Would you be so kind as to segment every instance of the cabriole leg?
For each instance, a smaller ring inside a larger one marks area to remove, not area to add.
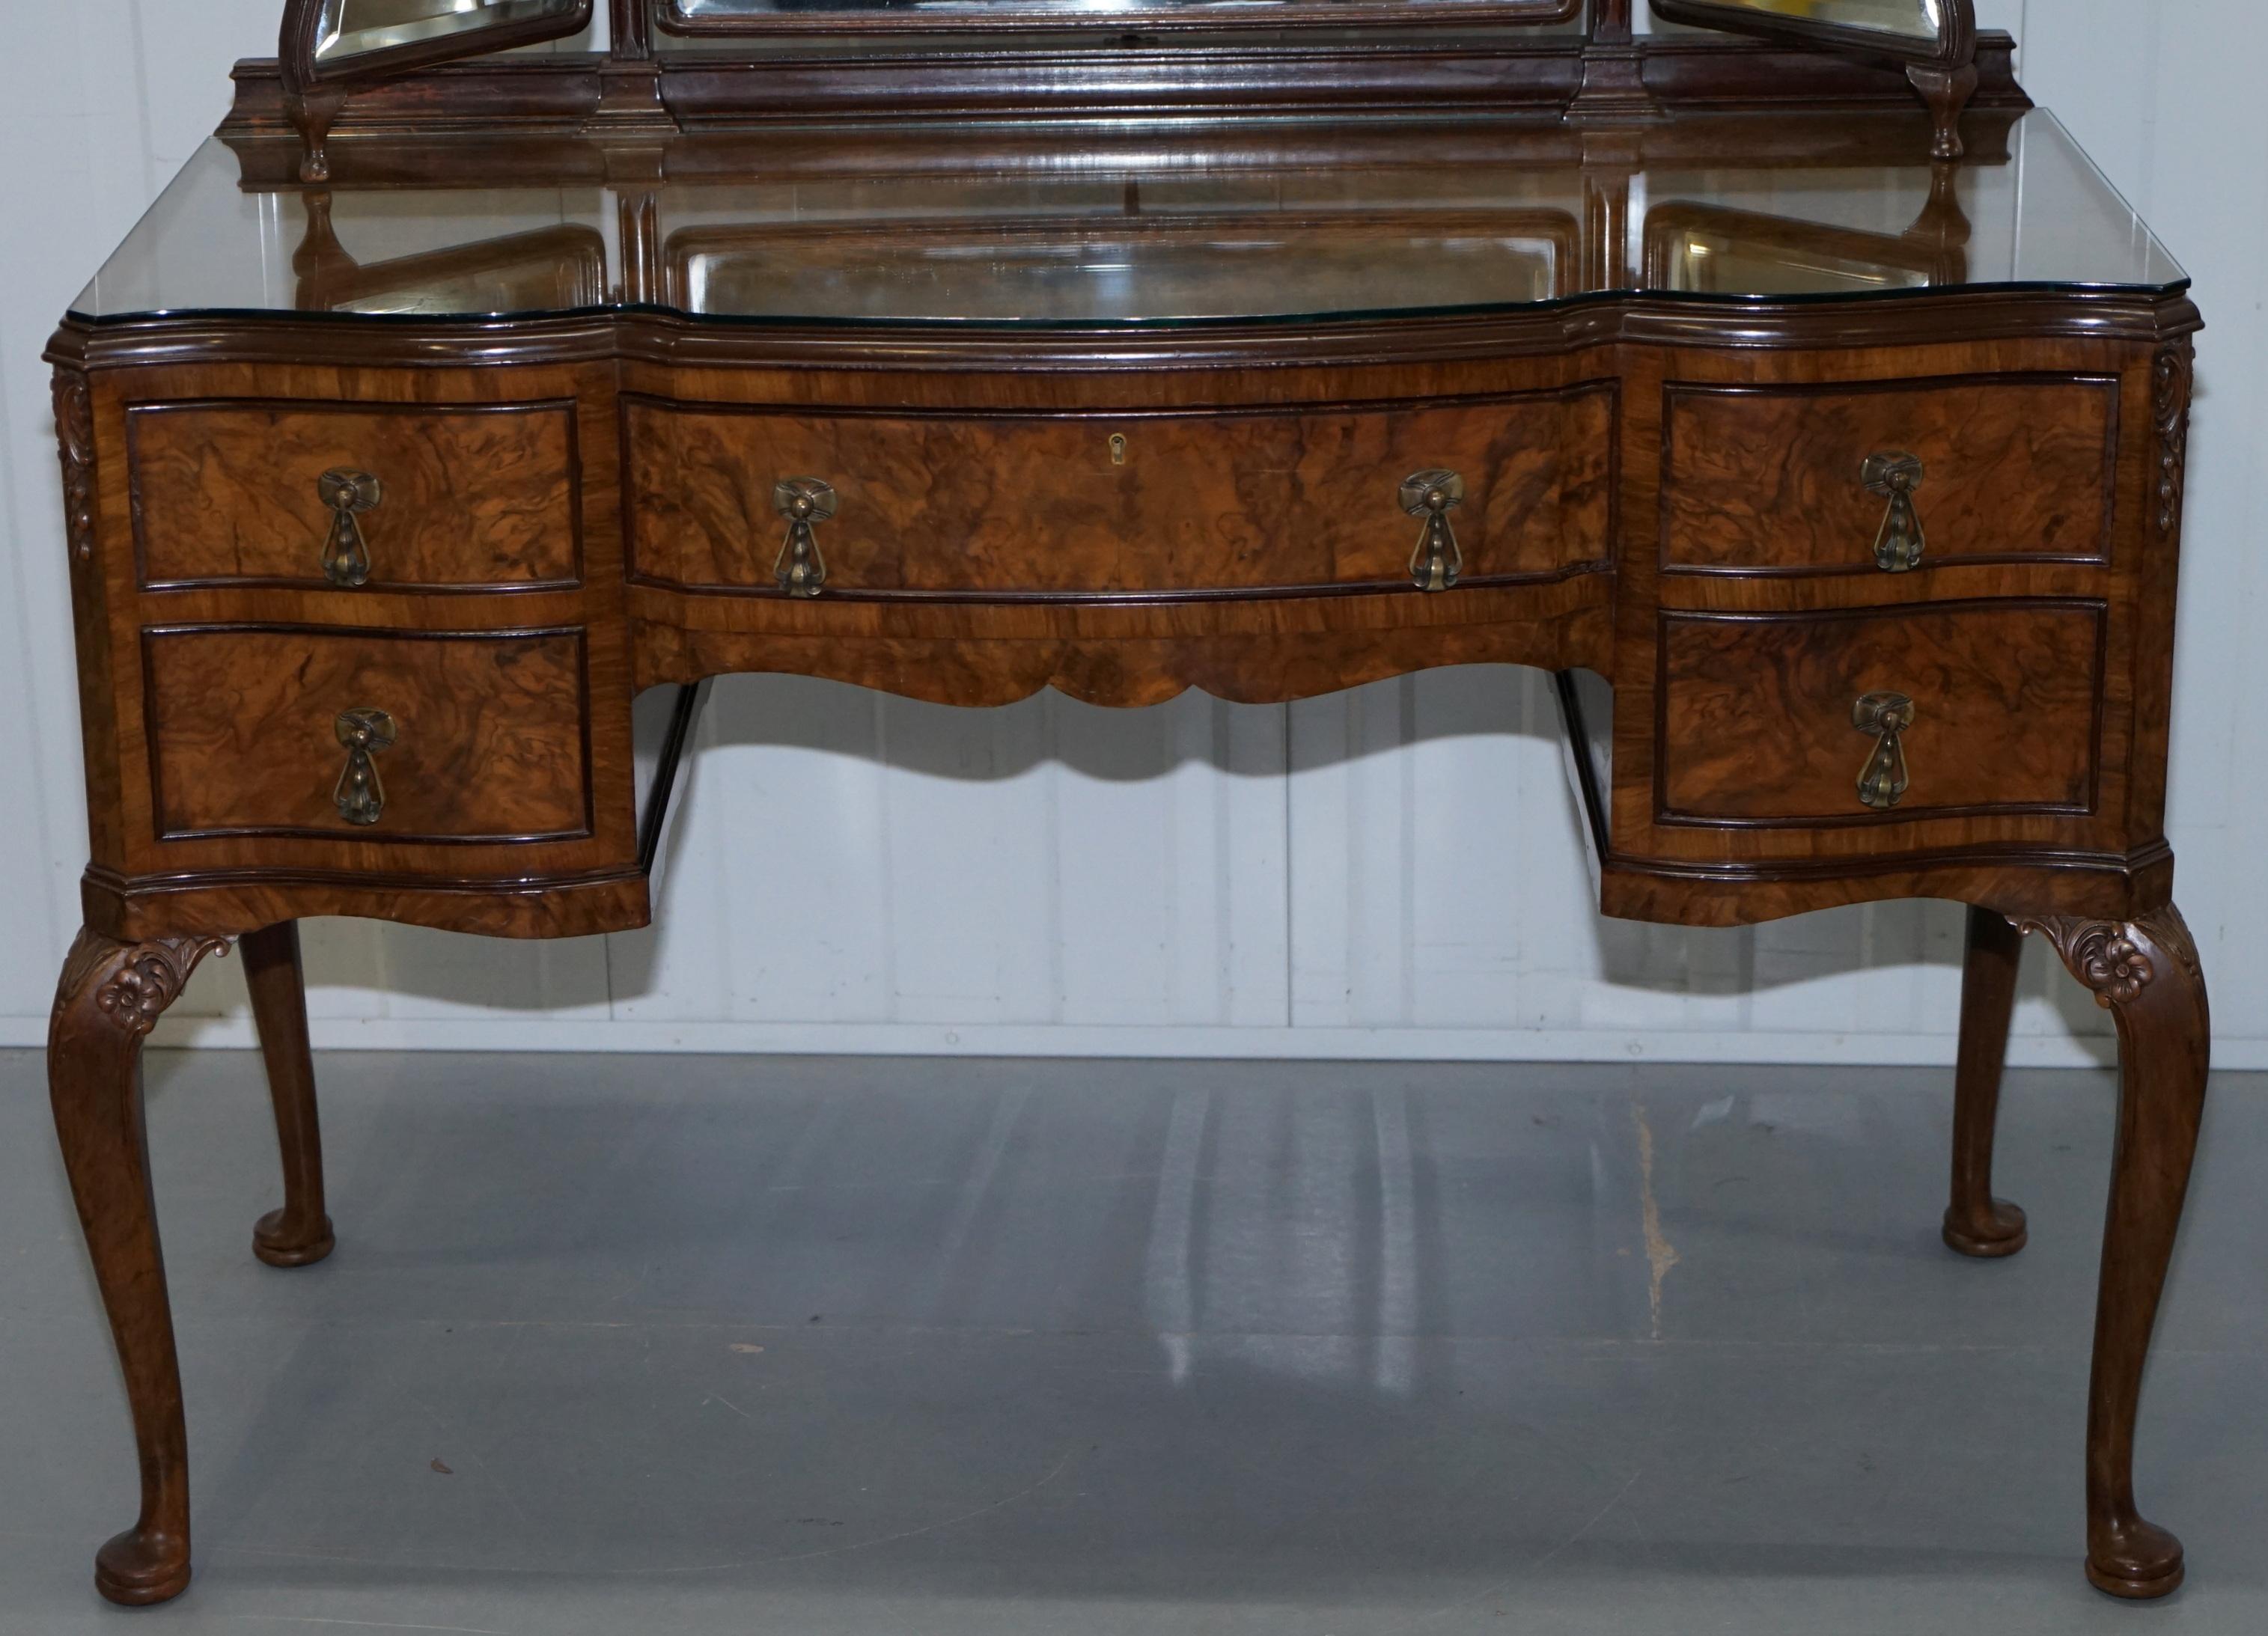
[[[260,1218],[254,1233],[254,1253],[267,1264],[289,1268],[320,1261],[335,1244],[332,1224],[326,1212],[321,1149],[297,922],[287,921],[244,936],[239,944],[274,1109],[282,1162],[284,1205]]]
[[[2027,1243],[2026,1215],[2017,1205],[1992,1198],[1991,1188],[1997,1112],[2023,935],[2017,926],[1994,910],[1972,906],[1969,913],[1955,1097],[1950,1201],[1943,1219],[1943,1242],[1962,1255],[1999,1258],[2014,1254]]]
[[[116,1603],[149,1603],[171,1598],[185,1588],[190,1575],[188,1500],[183,1408],[170,1309],[149,1175],[140,1070],[141,1043],[203,954],[226,947],[217,939],[176,936],[130,945],[82,930],[65,961],[51,1023],[48,1060],[51,1101],[60,1146],[124,1375],[140,1464],[141,1510],[135,1527],[104,1544],[97,1556],[96,1581],[101,1595]]]
[[[2088,1576],[2098,1589],[2138,1600],[2168,1595],[2183,1578],[2183,1551],[2176,1537],[2139,1515],[2132,1492],[2132,1444],[2143,1371],[2197,1144],[2209,1063],[2210,1024],[2205,989],[2192,940],[2178,911],[2170,905],[2125,923],[2054,917],[2022,923],[2051,938],[2073,972],[2115,1014],[2121,1047],[2121,1096],[2100,1280],[2087,1432]]]

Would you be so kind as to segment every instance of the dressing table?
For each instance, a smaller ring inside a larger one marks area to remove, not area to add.
[[[92,831],[81,930],[62,971],[48,1057],[59,1139],[122,1364],[142,1474],[140,1517],[96,1558],[104,1596],[161,1602],[190,1578],[185,1418],[143,1135],[138,1049],[201,959],[236,943],[245,961],[284,1149],[284,1203],[255,1227],[255,1254],[291,1268],[330,1250],[295,922],[350,914],[508,937],[578,936],[644,925],[677,764],[707,677],[792,671],[961,705],[1000,704],[1046,688],[1130,707],[1196,687],[1235,701],[1290,701],[1430,666],[1507,661],[1555,671],[1602,913],[1712,927],[1896,896],[1970,904],[1946,1243],[1976,1257],[2021,1249],[2025,1217],[1989,1187],[1996,1101],[2021,935],[2038,932],[2117,1020],[2123,1082],[2088,1410],[2085,1571],[2114,1595],[2159,1597],[2182,1581],[2181,1546],[2136,1509],[2131,1460],[2141,1376],[2198,1129],[2210,1026],[2162,827],[2193,308],[2180,269],[2010,74],[2011,41],[1976,32],[1967,0],[1656,0],[1659,16],[1708,29],[1633,38],[1625,0],[1383,0],[1263,5],[616,0],[608,52],[475,55],[575,33],[590,0],[291,0],[276,61],[240,64],[233,110],[68,313],[52,342]]]

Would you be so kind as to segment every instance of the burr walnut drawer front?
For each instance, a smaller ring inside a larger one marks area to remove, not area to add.
[[[1668,613],[1661,615],[1655,766],[1658,815],[1662,822],[1722,825],[1807,825],[1987,813],[2085,814],[2095,806],[2106,608],[2089,600],[1952,603],[1800,615]]]
[[[230,835],[313,836],[390,842],[453,842],[578,838],[592,830],[585,640],[579,629],[414,636],[379,630],[208,626],[145,630],[143,638],[154,822],[163,840]]]
[[[2021,375],[1822,386],[1754,386],[1672,382],[1666,387],[1660,554],[1670,572],[1872,574],[1956,562],[2035,561],[2104,563],[2109,559],[2118,430],[2118,383],[2115,377]]]
[[[579,578],[578,465],[572,404],[563,401],[488,405],[402,404],[219,400],[129,406],[127,450],[141,583],[153,588],[243,581],[353,588],[505,588],[573,585]]]
[[[794,412],[631,398],[623,410],[633,578],[676,588],[865,597],[1087,597],[1454,586],[1550,577],[1610,556],[1615,387],[1594,383],[1548,393],[1405,408],[1350,406],[1296,411],[975,416]]]

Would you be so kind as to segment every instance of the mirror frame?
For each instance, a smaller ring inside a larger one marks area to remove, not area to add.
[[[1796,43],[1888,63],[1901,68],[1930,106],[1935,120],[1932,153],[1938,159],[1959,158],[1963,150],[1957,121],[1978,83],[1975,63],[1977,30],[1973,0],[1943,0],[1948,20],[1941,39],[1932,42],[1914,41],[1889,33],[1765,12],[1725,0],[1651,0],[1651,12],[1660,19]]]
[[[329,173],[324,146],[331,124],[348,95],[357,87],[418,69],[572,35],[590,26],[595,0],[574,0],[563,16],[533,18],[380,48],[330,66],[318,62],[314,52],[327,0],[285,0],[279,33],[278,64],[287,114],[305,144],[299,180],[312,183],[328,181]]]

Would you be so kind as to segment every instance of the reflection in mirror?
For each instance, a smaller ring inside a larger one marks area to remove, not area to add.
[[[1646,285],[1653,290],[1700,294],[1755,296],[1849,294],[1929,286],[1933,260],[1906,252],[1896,239],[1734,210],[1695,205],[1658,207],[1648,217],[1646,238]]]
[[[604,240],[591,228],[562,226],[421,256],[335,269],[330,277],[310,277],[301,286],[298,305],[305,310],[400,315],[500,315],[568,311],[600,306],[606,298]]]
[[[1717,0],[1718,4],[1801,22],[1889,33],[1924,42],[1941,39],[1946,27],[1946,0]]]
[[[313,48],[314,61],[326,64],[405,45],[468,34],[527,22],[571,17],[577,11],[578,0],[324,0]]]
[[[1296,312],[1351,313],[1413,306],[1447,307],[1545,300],[1572,292],[1580,225],[1572,212],[1521,210],[1333,220],[1326,217],[1271,220],[1265,213],[1204,221],[990,222],[975,231],[968,225],[686,229],[672,234],[665,249],[666,300],[685,312],[792,314],[822,287],[833,311],[877,320],[951,313],[960,321],[1110,322],[1262,316]]]
[[[572,310],[599,306],[608,298],[605,239],[590,225],[565,223],[369,262],[359,262],[341,243],[333,226],[331,194],[320,188],[303,195],[307,224],[291,263],[297,284],[296,305],[300,310],[398,315],[497,315]]]
[[[1706,295],[1754,297],[1856,295],[1963,284],[1968,279],[1970,227],[1954,194],[1954,166],[1937,166],[1930,198],[1912,226],[1901,235],[1801,220],[1700,202],[1667,201],[1653,203],[1645,220],[1643,245],[1646,286],[1651,290]]]

